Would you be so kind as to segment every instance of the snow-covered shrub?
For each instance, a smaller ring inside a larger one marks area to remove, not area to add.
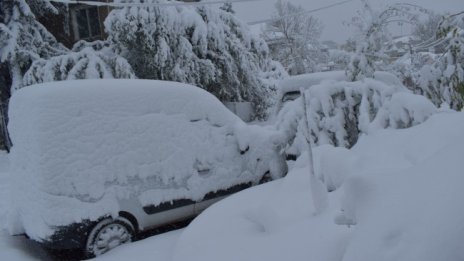
[[[410,73],[411,84],[414,90],[430,99],[437,107],[446,102],[452,109],[461,109],[464,104],[464,20],[460,21],[458,18],[450,17],[444,17],[437,32],[436,39],[432,42],[444,49],[444,53],[434,55],[429,53],[428,57],[420,57],[421,54],[414,54],[411,58],[413,65],[406,67],[411,67],[412,73]],[[434,61],[432,63],[425,61],[423,58]]]
[[[419,39],[430,36],[425,42],[421,42],[417,47],[413,46],[412,52],[404,55],[393,63],[390,67],[390,70],[400,77],[405,85],[415,93],[423,95],[432,101],[436,106],[440,106],[444,103],[448,104],[452,109],[461,109],[464,103],[464,17],[458,18],[459,14],[455,15],[447,16],[441,18],[441,22],[433,28],[428,28],[422,24],[417,25],[417,29],[423,36]],[[416,48],[425,48],[435,49],[435,53],[431,52],[414,52]],[[437,24],[436,15],[431,15],[428,23]]]
[[[201,87],[212,93],[222,101],[236,102],[250,101],[254,104],[259,116],[263,114],[268,102],[268,98],[272,92],[261,78],[262,73],[272,69],[272,61],[269,57],[266,42],[250,32],[246,24],[237,19],[232,12],[209,6],[196,7],[188,6],[178,6],[176,7],[129,7],[112,10],[105,22],[105,27],[112,47],[131,64],[137,77],[147,79],[169,80],[188,83]],[[166,2],[151,0],[147,2]],[[140,2],[137,0],[132,0],[129,2]]]
[[[131,78],[136,78],[131,67],[125,59],[109,51],[104,50],[96,51],[90,47],[86,47],[81,50],[76,52],[70,52],[66,54],[47,59],[40,59],[35,61],[24,76],[24,85],[29,85],[46,82],[66,80],[87,79]]]
[[[436,112],[436,107],[424,97],[412,94],[402,85],[391,85],[372,79],[366,79],[362,81],[351,82],[341,81],[328,81],[312,86],[305,91],[309,125],[312,139],[316,145],[329,144],[350,148],[355,144],[360,136],[379,129],[390,128],[407,128],[418,124],[424,121],[431,115]],[[278,128],[288,137],[289,141],[297,146],[292,148],[293,152],[299,155],[304,148],[305,140],[302,135],[304,126],[301,119],[304,115],[302,97],[296,100],[285,104],[277,117],[276,123]]]
[[[58,43],[53,35],[41,24],[36,19],[36,15],[40,14],[44,15],[48,13],[57,13],[57,9],[47,0],[9,0],[0,2],[0,63],[4,63],[8,69],[11,80],[11,90],[13,91],[23,86],[23,82],[22,78],[24,74],[29,68],[32,62],[41,58],[46,59],[56,55],[60,55],[69,51],[64,46]]]
[[[441,26],[442,33],[445,34],[449,42],[444,56],[439,62],[438,67],[442,74],[440,78],[439,77],[440,88],[443,94],[442,99],[450,105],[452,109],[461,109],[464,105],[464,17],[462,17],[462,22],[446,20]]]

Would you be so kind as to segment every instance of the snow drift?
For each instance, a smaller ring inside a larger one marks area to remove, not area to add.
[[[304,156],[300,157],[294,167],[284,179],[244,191],[218,203],[199,216],[182,234],[174,251],[174,261],[181,260],[205,261],[214,260],[270,260],[367,261],[377,260],[418,261],[434,261],[438,260],[457,261],[463,260],[464,254],[461,242],[464,238],[464,207],[461,203],[464,193],[460,186],[464,181],[462,170],[462,151],[464,141],[461,137],[464,130],[464,113],[442,112],[432,116],[425,122],[411,128],[398,130],[394,129],[377,130],[361,137],[358,143],[349,150],[328,145],[317,147],[314,152],[317,176],[326,180],[331,176],[335,188],[329,195],[329,206],[321,215],[313,216],[314,209],[311,203],[308,167]]]

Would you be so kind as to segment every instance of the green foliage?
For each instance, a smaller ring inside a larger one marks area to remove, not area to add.
[[[10,0],[6,1],[0,1],[0,8],[2,12],[0,24],[0,62],[4,63],[8,68],[12,82],[12,91],[22,87],[22,77],[29,68],[33,61],[44,58],[46,59],[56,55],[61,55],[68,51],[63,45],[59,44],[51,33],[41,24],[36,19],[36,15],[45,15],[49,13],[56,13],[57,9],[47,0]]]
[[[457,91],[460,95],[462,100],[464,100],[464,82],[460,82],[460,84],[459,82],[456,88]],[[460,111],[463,107],[463,104],[460,104],[459,109]]]

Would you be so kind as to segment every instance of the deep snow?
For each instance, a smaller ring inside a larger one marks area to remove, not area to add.
[[[377,260],[420,261],[434,261],[438,260],[459,261],[464,259],[464,250],[460,245],[464,238],[464,206],[461,201],[464,196],[464,192],[461,187],[464,182],[462,156],[464,125],[464,113],[441,111],[423,123],[412,128],[399,130],[390,129],[377,131],[361,136],[357,145],[350,150],[324,145],[315,149],[315,164],[317,175],[324,179],[333,192],[329,193],[329,206],[321,215],[314,215],[309,189],[309,175],[305,155],[299,158],[286,178],[249,189],[228,198],[209,208],[193,221],[185,230],[159,236],[118,248],[102,256],[103,260],[124,260],[136,256],[138,260],[152,260],[160,254],[160,260],[186,261],[269,260],[368,261]],[[3,235],[0,239],[0,260],[34,260],[28,247]]]
[[[464,192],[461,187],[464,181],[462,158],[464,123],[464,113],[443,113],[436,115],[424,123],[413,128],[401,130],[382,130],[362,137],[359,143],[350,151],[340,152],[337,148],[321,147],[314,150],[323,166],[318,166],[320,176],[334,176],[343,181],[340,188],[330,193],[328,209],[320,215],[314,216],[314,209],[311,204],[308,168],[302,156],[286,178],[267,185],[250,189],[220,202],[203,213],[182,233],[174,253],[173,261],[194,260],[311,260],[332,261],[412,260],[431,261],[442,260],[453,261],[464,260],[464,250],[460,245],[464,237],[464,207],[461,202]]]

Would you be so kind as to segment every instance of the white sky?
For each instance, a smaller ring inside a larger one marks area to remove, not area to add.
[[[312,14],[323,22],[324,26],[324,30],[322,36],[322,40],[334,40],[338,42],[343,42],[351,35],[353,31],[342,23],[348,21],[354,16],[355,12],[361,8],[361,1],[356,0],[351,2]],[[249,22],[270,18],[273,11],[276,0],[263,0],[255,2],[234,3],[234,9],[239,17]],[[395,0],[370,0],[374,3],[379,6],[397,2],[406,3],[413,3],[435,11],[438,13],[445,12],[453,12],[464,10],[464,0],[405,0],[401,1]],[[293,4],[300,5],[307,10],[313,9],[332,4],[342,0],[290,0]]]

